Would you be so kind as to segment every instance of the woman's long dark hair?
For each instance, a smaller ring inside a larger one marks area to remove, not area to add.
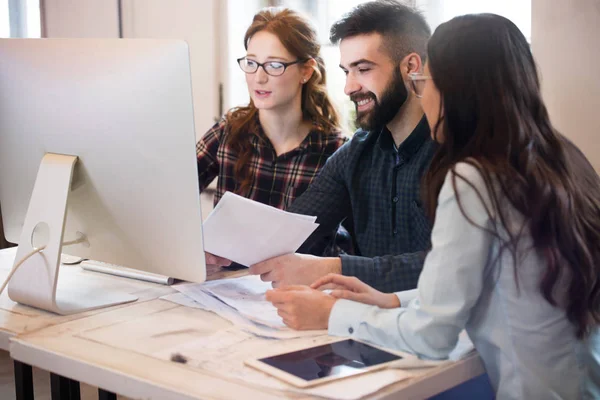
[[[578,337],[585,337],[600,320],[600,179],[580,150],[553,128],[542,99],[536,66],[528,43],[517,27],[506,18],[490,14],[460,16],[438,27],[428,45],[428,64],[433,80],[441,95],[440,119],[433,132],[441,145],[425,178],[424,197],[430,215],[434,218],[438,195],[446,175],[457,162],[468,162],[478,168],[488,189],[497,221],[509,235],[504,244],[516,256],[517,243],[522,233],[509,229],[507,203],[524,216],[536,250],[546,261],[540,284],[541,293],[550,304],[564,308],[569,321],[573,324]]]

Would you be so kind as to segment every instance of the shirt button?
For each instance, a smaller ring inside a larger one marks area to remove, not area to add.
[[[351,326],[348,330],[349,333],[352,334],[353,334],[354,330]]]
[[[397,203],[399,200],[398,196],[394,196],[396,197],[392,197],[394,198],[392,199],[394,203]]]

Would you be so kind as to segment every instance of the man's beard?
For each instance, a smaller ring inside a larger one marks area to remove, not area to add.
[[[401,75],[399,68],[395,68],[392,80],[381,97],[381,102],[379,102],[374,93],[370,92],[363,94],[357,94],[350,97],[355,103],[357,109],[356,125],[365,130],[370,131],[376,131],[381,129],[395,117],[401,107],[405,102],[408,96],[407,90]],[[374,105],[372,109],[362,113],[358,111],[357,99],[369,98],[373,99]]]

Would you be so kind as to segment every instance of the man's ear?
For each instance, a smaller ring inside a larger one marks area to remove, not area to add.
[[[416,53],[409,53],[402,61],[400,67],[403,74],[406,74],[416,72],[422,72],[423,64],[420,56]]]

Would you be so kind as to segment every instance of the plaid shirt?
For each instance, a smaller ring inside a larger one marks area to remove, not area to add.
[[[328,161],[318,177],[304,194],[297,199],[287,211],[316,216],[320,226],[298,251],[320,255],[324,238],[330,236],[342,220],[352,235],[355,255],[342,255],[342,274],[355,276],[381,291],[393,292],[415,288],[423,265],[425,253],[430,247],[431,224],[421,208],[420,193],[420,181],[435,151],[435,144],[431,139],[427,122],[425,117],[396,151],[391,133],[386,127],[380,132],[358,131],[350,142],[345,145]]]
[[[246,196],[251,199],[281,209],[286,209],[296,197],[304,192],[328,159],[335,151],[348,140],[340,131],[327,135],[317,130],[312,130],[297,148],[286,153],[278,156],[270,142],[261,129],[253,133],[250,140],[254,151],[248,165],[253,178],[249,192]],[[200,192],[204,189],[218,176],[217,190],[214,199],[215,206],[227,190],[236,193],[238,182],[234,176],[234,168],[238,158],[236,154],[226,142],[228,132],[226,119],[222,119],[209,130],[198,142],[196,148]]]

